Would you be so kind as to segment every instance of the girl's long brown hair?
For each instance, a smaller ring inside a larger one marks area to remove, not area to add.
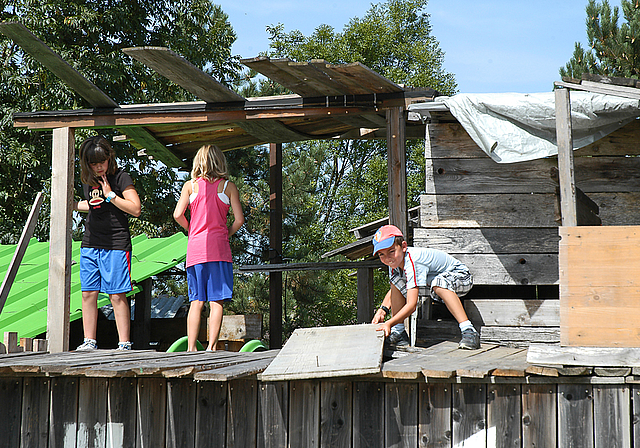
[[[115,153],[107,139],[99,135],[85,139],[80,147],[81,180],[83,184],[94,186],[99,186],[94,173],[90,165],[94,163],[101,163],[107,160],[109,161],[107,170],[107,174],[114,175],[118,167],[115,157]]]

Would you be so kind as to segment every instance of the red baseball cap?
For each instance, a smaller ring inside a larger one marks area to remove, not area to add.
[[[375,256],[379,250],[387,249],[393,245],[395,240],[395,237],[399,236],[403,237],[403,235],[399,228],[393,225],[384,225],[377,230],[373,237],[372,241],[374,248],[373,255]]]

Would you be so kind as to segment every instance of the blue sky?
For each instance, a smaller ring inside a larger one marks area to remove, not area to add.
[[[554,81],[559,80],[558,70],[570,59],[577,40],[586,48],[586,0],[430,0],[425,11],[431,16],[432,31],[445,55],[444,68],[455,75],[460,93],[488,93],[511,92],[531,93],[551,90]],[[268,49],[268,36],[265,26],[283,23],[287,32],[297,29],[309,36],[319,24],[332,25],[336,31],[340,32],[352,17],[364,17],[372,2],[368,0],[315,1],[303,0],[212,0],[222,6],[239,38],[232,48],[233,53],[249,59]],[[610,0],[611,6],[620,6],[620,0]]]

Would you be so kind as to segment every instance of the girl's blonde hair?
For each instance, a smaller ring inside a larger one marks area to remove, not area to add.
[[[107,139],[99,135],[88,138],[81,143],[80,150],[81,180],[86,185],[99,186],[93,170],[90,165],[96,163],[101,163],[107,160],[109,161],[107,170],[107,174],[114,175],[118,167],[115,157],[115,153]]]
[[[193,160],[193,167],[191,173],[192,179],[203,178],[211,182],[219,178],[228,179],[228,172],[226,159],[222,151],[215,145],[210,144],[212,145],[203,145],[198,151]]]

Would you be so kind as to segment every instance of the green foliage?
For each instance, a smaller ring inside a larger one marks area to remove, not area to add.
[[[593,0],[589,0],[586,10],[587,16],[586,25],[590,49],[583,49],[580,43],[576,43],[572,57],[565,67],[560,68],[560,75],[572,77],[579,79],[583,73],[588,73],[608,76],[638,78],[640,71],[640,2],[628,0],[622,0],[621,4],[624,22],[619,25],[619,10],[617,6],[612,9],[607,0],[600,3]]]
[[[0,20],[21,22],[40,39],[119,104],[192,100],[194,96],[126,56],[121,49],[134,46],[167,46],[222,81],[231,84],[236,81],[240,63],[231,56],[230,46],[236,38],[225,14],[207,0],[171,1],[103,0],[10,0],[0,11]],[[51,175],[51,133],[29,131],[13,128],[12,115],[17,112],[75,109],[89,106],[76,93],[4,35],[0,35],[0,127],[0,208],[3,221],[0,231],[0,243],[15,243],[19,237],[36,193],[47,190],[47,182]],[[171,214],[176,200],[175,188],[176,174],[163,165],[137,155],[129,143],[114,144],[120,162],[132,175],[143,204],[143,215],[132,222],[134,232],[158,236],[178,231]],[[48,222],[42,218],[43,224],[38,226],[36,237],[41,240],[48,238]],[[78,143],[88,135],[86,131],[78,130],[75,137]],[[48,205],[48,197],[41,216],[45,218]],[[109,139],[111,131],[104,130]],[[167,198],[158,202],[157,197]]]

